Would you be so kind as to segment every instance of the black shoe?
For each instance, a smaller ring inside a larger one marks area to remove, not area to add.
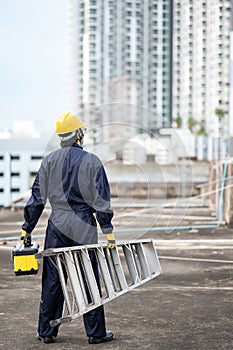
[[[38,335],[37,336],[38,341],[39,340],[43,343],[49,344],[50,343],[54,343],[55,339],[54,341],[54,337],[42,337]]]
[[[91,344],[97,344],[113,340],[114,338],[114,333],[111,331],[106,331],[106,336],[104,337],[89,337],[88,343]]]

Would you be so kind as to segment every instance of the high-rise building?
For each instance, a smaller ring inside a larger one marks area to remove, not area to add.
[[[229,108],[230,74],[230,40],[231,22],[232,0],[204,0],[200,1],[188,0],[174,0],[174,19],[173,26],[174,30],[173,43],[173,118],[179,116],[182,118],[184,126],[187,126],[188,120],[192,119],[198,122],[199,131],[204,131],[210,136],[227,136],[229,127]]]
[[[72,89],[74,110],[84,112],[86,120],[92,125],[113,122],[123,122],[129,125],[136,125],[149,131],[154,131],[164,126],[168,126],[171,121],[171,84],[172,76],[171,72],[172,10],[173,0],[92,0],[79,1],[73,0],[72,9],[73,55],[72,75],[73,82]],[[117,108],[115,103],[119,104]],[[116,110],[114,114],[114,105]]]

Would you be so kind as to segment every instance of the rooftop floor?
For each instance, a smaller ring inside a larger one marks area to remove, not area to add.
[[[50,349],[63,350],[98,348],[105,349],[116,349],[191,350],[232,350],[233,339],[232,330],[233,298],[232,258],[233,248],[232,230],[223,227],[204,230],[179,231],[178,229],[172,232],[156,231],[140,232],[141,238],[154,238],[162,269],[162,275],[105,305],[105,309],[108,329],[115,331],[116,339],[109,343],[96,346],[88,344],[81,317],[71,323],[62,325],[56,343],[48,345]],[[37,349],[43,349],[47,346],[41,343],[35,338],[36,334],[41,283],[41,269],[38,275],[16,277],[13,272],[11,256],[11,251],[15,242],[9,240],[6,245],[0,242],[0,349],[22,350]],[[22,213],[5,212],[0,223],[0,232],[6,229],[6,222],[15,223],[18,228],[22,219]],[[123,234],[126,239],[136,238],[134,232],[128,232]],[[7,229],[15,226],[9,225]],[[40,242],[42,248],[42,238]]]

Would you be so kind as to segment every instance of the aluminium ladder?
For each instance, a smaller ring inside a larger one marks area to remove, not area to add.
[[[123,294],[160,275],[161,271],[160,265],[153,240],[151,239],[117,242],[114,249],[107,248],[107,242],[91,245],[60,248],[48,249],[41,252],[35,256],[39,258],[46,257],[50,257],[57,268],[64,296],[65,306],[63,316],[59,319],[50,321],[51,326],[55,326],[61,323],[69,322],[91,310],[110,301]],[[93,251],[97,258],[101,288],[100,292],[95,278],[90,257],[90,251]]]

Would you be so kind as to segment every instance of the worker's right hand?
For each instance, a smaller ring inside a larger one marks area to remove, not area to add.
[[[113,233],[109,233],[108,235],[107,233],[108,247],[110,249],[116,248],[115,247],[115,237]]]
[[[32,245],[31,242],[31,234],[26,232],[25,230],[22,230],[21,238],[20,239],[22,240],[25,247],[30,247]]]

